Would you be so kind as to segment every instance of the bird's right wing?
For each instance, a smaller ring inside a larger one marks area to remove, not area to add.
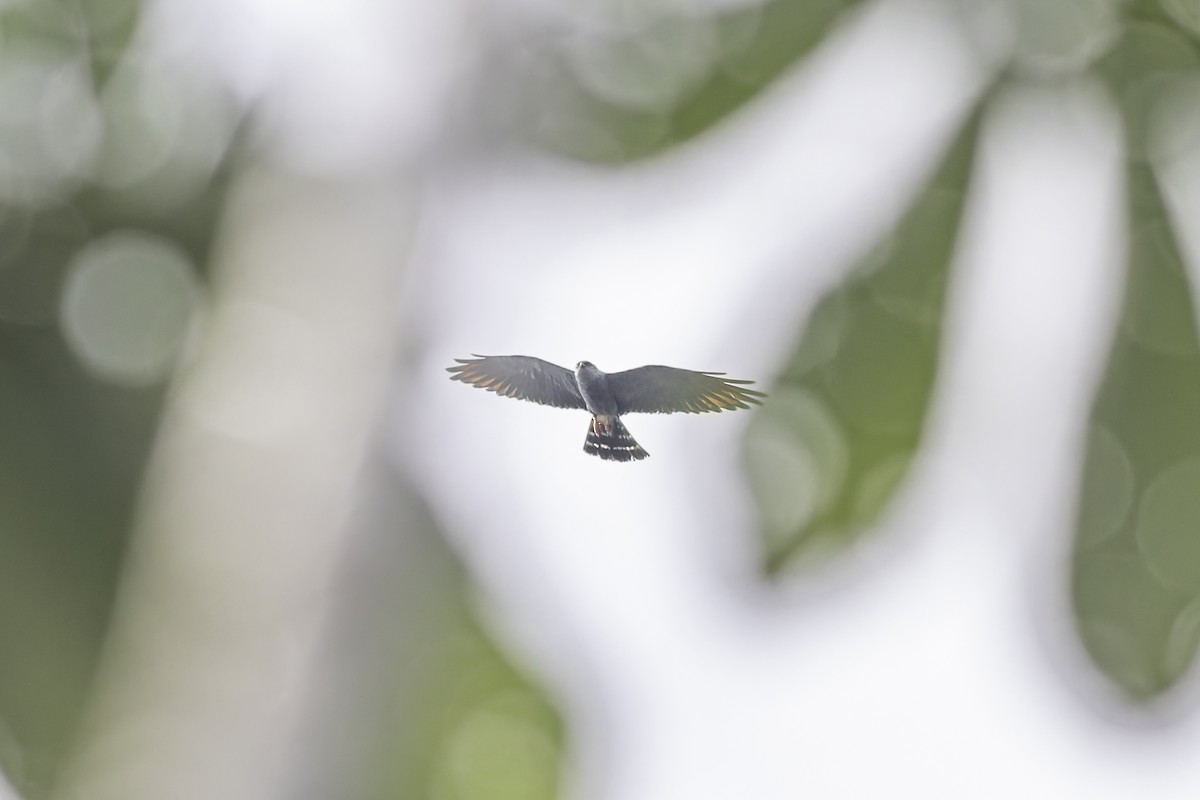
[[[609,385],[617,402],[619,413],[697,413],[748,408],[750,404],[760,404],[765,394],[745,387],[753,382],[724,378],[722,373],[700,372],[670,367],[653,365],[610,374],[608,378]]]
[[[452,374],[451,378],[504,396],[517,398],[555,407],[585,409],[586,405],[578,389],[574,375],[570,370],[534,357],[512,355],[508,356],[476,356],[471,359],[456,359],[457,365],[447,368]]]

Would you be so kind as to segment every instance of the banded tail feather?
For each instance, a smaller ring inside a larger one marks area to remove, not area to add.
[[[645,459],[650,455],[634,439],[622,422],[619,417],[598,415],[591,420],[583,449],[587,453],[597,456],[602,459],[624,462]]]

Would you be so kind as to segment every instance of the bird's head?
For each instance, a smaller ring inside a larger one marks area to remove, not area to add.
[[[595,365],[588,361],[584,360],[580,361],[576,364],[575,371],[577,372],[588,368],[595,369]]]

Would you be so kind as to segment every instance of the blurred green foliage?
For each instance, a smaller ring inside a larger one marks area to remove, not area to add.
[[[704,13],[658,8],[652,3],[643,4],[641,15],[634,12],[638,3],[622,7],[630,18],[601,32],[575,38],[550,52],[548,73],[539,77],[547,84],[539,93],[539,108],[524,110],[518,124],[532,126],[532,138],[575,157],[604,162],[641,158],[694,138],[732,114],[819,43],[844,12],[859,5],[860,0],[771,0],[741,8]]]
[[[1129,697],[1145,700],[1173,686],[1193,662],[1200,635],[1200,483],[1200,386],[1192,279],[1183,266],[1179,228],[1194,221],[1173,218],[1163,206],[1155,169],[1200,145],[1195,109],[1200,102],[1200,6],[1190,0],[1005,0],[992,6],[1013,37],[1007,63],[998,65],[1002,83],[1091,77],[1106,85],[1123,122],[1129,167],[1129,277],[1108,371],[1097,395],[1086,454],[1070,583],[1080,635],[1099,668]],[[932,183],[917,196],[894,234],[842,284],[828,292],[799,326],[796,345],[782,366],[770,401],[754,418],[747,433],[747,470],[760,513],[765,570],[769,575],[834,553],[870,529],[894,496],[919,448],[941,347],[943,302],[964,200],[971,192],[970,165],[979,119],[986,119],[989,95],[949,152]],[[629,161],[696,137],[734,112],[844,21],[852,3],[778,1],[753,9],[681,20],[655,18],[562,50],[548,59],[557,67],[536,122],[535,136],[556,150],[591,160]],[[686,60],[663,42],[682,39],[705,44]],[[656,76],[658,91],[640,95],[628,88],[647,72]],[[983,6],[951,3],[967,19]]]
[[[162,387],[129,388],[106,384],[89,375],[67,345],[57,324],[60,295],[72,257],[96,236],[118,228],[154,229],[172,237],[199,263],[204,263],[223,189],[219,180],[169,218],[129,212],[84,175],[13,181],[11,172],[0,202],[0,768],[28,797],[43,797],[69,745],[102,646],[139,483],[162,400]],[[30,121],[15,114],[10,92],[40,88],[24,86],[29,54],[54,53],[63,63],[86,57],[98,90],[127,44],[138,15],[136,2],[62,3],[32,2],[7,5],[0,14],[0,80],[9,114],[0,125],[0,144],[7,159],[20,158],[33,141],[21,128]]]
[[[342,796],[368,800],[433,796],[450,800],[550,800],[557,795],[566,732],[557,713],[489,639],[469,602],[469,579],[445,543],[441,528],[406,479],[382,465],[369,501],[343,569],[324,648],[328,675],[323,695],[313,698],[311,737],[286,795],[297,800],[319,800]]]
[[[90,243],[116,230],[136,230],[173,243],[188,257],[202,288],[228,185],[247,158],[229,103],[190,84],[163,83],[129,51],[142,11],[137,0],[30,0],[0,5],[0,567],[0,768],[29,800],[46,797],[72,741],[105,638],[148,454],[164,400],[163,381],[133,387],[107,381],[83,364],[60,329],[61,300],[74,258]],[[1174,685],[1194,661],[1200,632],[1200,360],[1191,277],[1182,262],[1179,225],[1164,206],[1155,165],[1196,143],[1173,116],[1190,100],[1200,72],[1200,11],[1188,0],[1110,2],[1065,35],[1027,23],[1036,43],[1015,49],[1008,80],[1044,77],[1027,57],[1072,48],[1088,54],[1075,68],[1105,82],[1124,120],[1129,157],[1129,262],[1123,309],[1090,421],[1070,580],[1079,633],[1098,666],[1131,698],[1147,700]],[[330,650],[351,654],[313,710],[331,725],[313,725],[317,769],[295,796],[487,798],[535,800],[556,796],[566,732],[553,707],[494,645],[470,605],[468,582],[418,496],[405,486],[375,521],[382,534],[363,558],[375,571],[332,628]],[[802,321],[774,392],[747,432],[747,470],[760,508],[765,567],[772,573],[844,546],[869,530],[898,490],[919,447],[937,372],[944,303],[986,97],[894,232]],[[583,159],[621,164],[695,139],[734,114],[834,31],[859,0],[775,0],[695,17],[659,9],[551,47],[521,120],[542,144]],[[1071,19],[1069,0],[1053,5],[1011,0],[1020,19]],[[168,142],[155,114],[175,102],[176,128],[195,135]]]
[[[1200,353],[1192,279],[1185,265],[1174,218],[1165,204],[1156,165],[1190,143],[1171,140],[1176,131],[1162,130],[1181,87],[1199,79],[1200,59],[1194,28],[1174,24],[1169,3],[1154,7],[1141,2],[1132,8],[1139,16],[1098,66],[1120,108],[1130,149],[1127,188],[1129,250],[1124,302],[1104,379],[1098,390],[1090,424],[1073,560],[1072,595],[1081,636],[1092,657],[1127,695],[1143,700],[1174,686],[1193,661],[1200,641]]]
[[[70,334],[68,295],[81,259],[98,242],[139,241],[180,256],[171,266],[193,272],[197,289],[205,293],[214,242],[232,181],[256,156],[239,138],[232,102],[194,75],[151,60],[133,44],[142,6],[134,0],[27,0],[0,5],[0,770],[26,800],[49,797],[76,741],[107,635],[150,451],[165,402],[169,369],[146,380],[124,380],[97,369]],[[408,492],[401,515],[405,537],[396,537],[396,517],[380,521],[389,537],[415,543],[382,579],[396,588],[393,605],[356,642],[360,659],[370,655],[370,642],[393,641],[389,670],[346,727],[326,731],[317,748],[334,749],[333,737],[346,733],[373,756],[369,772],[340,772],[324,797],[550,798],[556,793],[563,725],[540,693],[507,662],[467,605],[467,581],[414,493]],[[162,292],[131,292],[129,283],[101,285],[88,314],[135,312],[110,321],[130,347],[138,348],[136,325],[146,323],[141,339],[161,334],[157,318]],[[154,270],[153,258],[135,268]]]
[[[945,298],[979,131],[978,115],[968,121],[925,189],[918,195],[903,220],[843,284],[825,296],[812,313],[796,347],[783,366],[769,403],[753,419],[747,434],[747,468],[761,513],[767,571],[772,574],[798,561],[835,551],[870,529],[906,473],[920,441],[937,368]]]
[[[1105,377],[1098,392],[1091,420],[1073,562],[1072,592],[1081,634],[1090,653],[1123,690],[1136,697],[1149,697],[1170,687],[1191,663],[1200,639],[1200,534],[1200,349],[1190,286],[1155,175],[1145,164],[1130,165],[1130,246],[1125,301]]]

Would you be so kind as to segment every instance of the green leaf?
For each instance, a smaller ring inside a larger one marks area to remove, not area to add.
[[[931,392],[937,372],[945,295],[980,123],[977,114],[965,126],[935,174],[896,229],[848,279],[818,303],[766,406],[754,417],[747,435],[747,461],[752,487],[760,510],[767,569],[773,574],[797,558],[807,558],[844,547],[874,524],[904,479],[921,440]]]
[[[99,498],[93,487],[104,481],[94,472],[95,462],[86,452],[85,440],[63,414],[63,405],[36,375],[5,361],[5,342],[0,337],[0,767],[17,789],[30,799],[43,796],[65,753],[96,661],[107,622],[120,549],[124,539],[124,510],[114,498]]]
[[[1182,262],[1176,236],[1151,168],[1137,161],[1129,167],[1130,245],[1124,303],[1106,372],[1092,411],[1073,557],[1072,590],[1076,618],[1085,646],[1102,671],[1130,697],[1144,699],[1170,688],[1194,659],[1198,640],[1195,602],[1200,596],[1200,352],[1190,280]]]
[[[439,525],[407,481],[376,465],[387,476],[368,502],[370,508],[347,561],[324,650],[328,661],[313,716],[304,727],[310,734],[286,795],[301,800],[347,797],[374,800],[402,797],[442,797],[454,800],[553,800],[558,794],[565,736],[563,721],[539,689],[496,646],[469,603],[470,580],[445,542]]]
[[[617,162],[646,157],[702,134],[741,107],[820,42],[846,11],[858,5],[861,0],[775,0],[760,5],[707,16],[692,14],[654,20],[618,34],[593,35],[584,46],[576,42],[571,50],[551,56],[550,86],[537,88],[536,108],[523,123],[540,143],[583,160]]]
[[[98,226],[96,213],[74,201],[38,210],[0,206],[0,229],[8,220],[18,232],[0,253],[0,769],[28,800],[45,796],[67,752],[104,640],[136,495],[162,400],[161,387],[133,390],[100,383],[85,372],[54,326],[62,280],[77,249],[85,245]],[[121,214],[111,222],[134,228],[146,227],[143,219]]]
[[[1195,104],[1197,81],[1200,77],[1200,45],[1185,29],[1169,20],[1128,22],[1115,46],[1097,65],[1098,76],[1105,80],[1122,116],[1128,151],[1133,158],[1167,159],[1198,145],[1194,124],[1187,121]]]

